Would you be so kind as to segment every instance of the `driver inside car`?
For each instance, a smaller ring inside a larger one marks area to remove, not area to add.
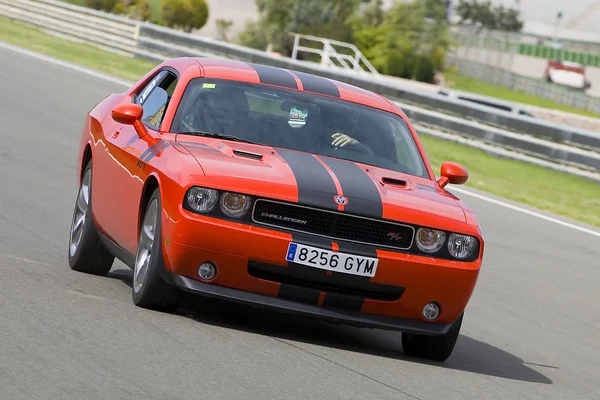
[[[326,112],[326,136],[325,138],[334,149],[343,149],[355,146],[360,148],[366,152],[372,155],[373,153],[372,149],[367,145],[359,140],[360,136],[356,134],[358,124],[359,126],[357,117],[351,115],[349,116],[342,116],[332,112]]]
[[[332,146],[339,147],[344,147],[344,146],[349,144],[351,145],[355,145],[360,143],[359,141],[344,133],[342,133],[338,132],[331,135],[331,137],[333,140],[331,143]]]

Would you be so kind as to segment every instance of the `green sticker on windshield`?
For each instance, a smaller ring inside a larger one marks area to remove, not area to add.
[[[216,84],[212,83],[204,83],[203,86],[203,88],[207,88],[212,89],[216,87]]]
[[[288,120],[289,125],[293,128],[299,128],[305,125],[308,114],[308,110],[301,110],[295,107],[290,108],[289,122]]]

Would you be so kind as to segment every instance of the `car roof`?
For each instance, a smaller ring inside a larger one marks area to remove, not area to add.
[[[397,112],[406,117],[403,112],[386,98],[374,92],[349,84],[324,77],[278,67],[227,59],[211,58],[194,58],[200,66],[202,76],[206,78],[238,80],[251,83],[264,84],[334,97],[391,112]]]

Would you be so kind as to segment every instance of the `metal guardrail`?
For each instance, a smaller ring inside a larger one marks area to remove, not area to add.
[[[107,13],[52,0],[0,0],[0,14],[41,28],[47,31],[81,41],[90,43],[105,49],[123,54],[130,55],[135,52],[139,22]]]
[[[271,65],[319,75],[374,91],[400,102],[399,104],[415,122],[424,124],[526,152],[567,164],[575,164],[588,169],[600,170],[600,132],[593,132],[549,123],[476,104],[467,104],[463,101],[436,94],[425,93],[400,87],[383,76],[359,74],[351,70],[336,69],[315,63],[296,60],[245,47],[109,14],[52,0],[0,0],[0,13],[50,31],[125,53],[131,56],[149,58],[156,61],[178,56],[221,57]]]

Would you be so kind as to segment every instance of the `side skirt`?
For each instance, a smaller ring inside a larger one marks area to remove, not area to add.
[[[99,232],[98,231],[98,235],[101,241],[105,246],[111,254],[112,254],[130,268],[133,269],[135,264],[135,256],[124,249],[116,243],[104,235]]]
[[[133,270],[135,266],[135,255],[130,253],[112,240],[107,237],[98,231],[97,233],[101,241],[112,255],[114,255],[117,259],[121,261],[127,266]],[[166,270],[162,262],[159,270],[159,274],[163,280],[165,280],[167,283],[174,284],[173,280],[171,276]]]

